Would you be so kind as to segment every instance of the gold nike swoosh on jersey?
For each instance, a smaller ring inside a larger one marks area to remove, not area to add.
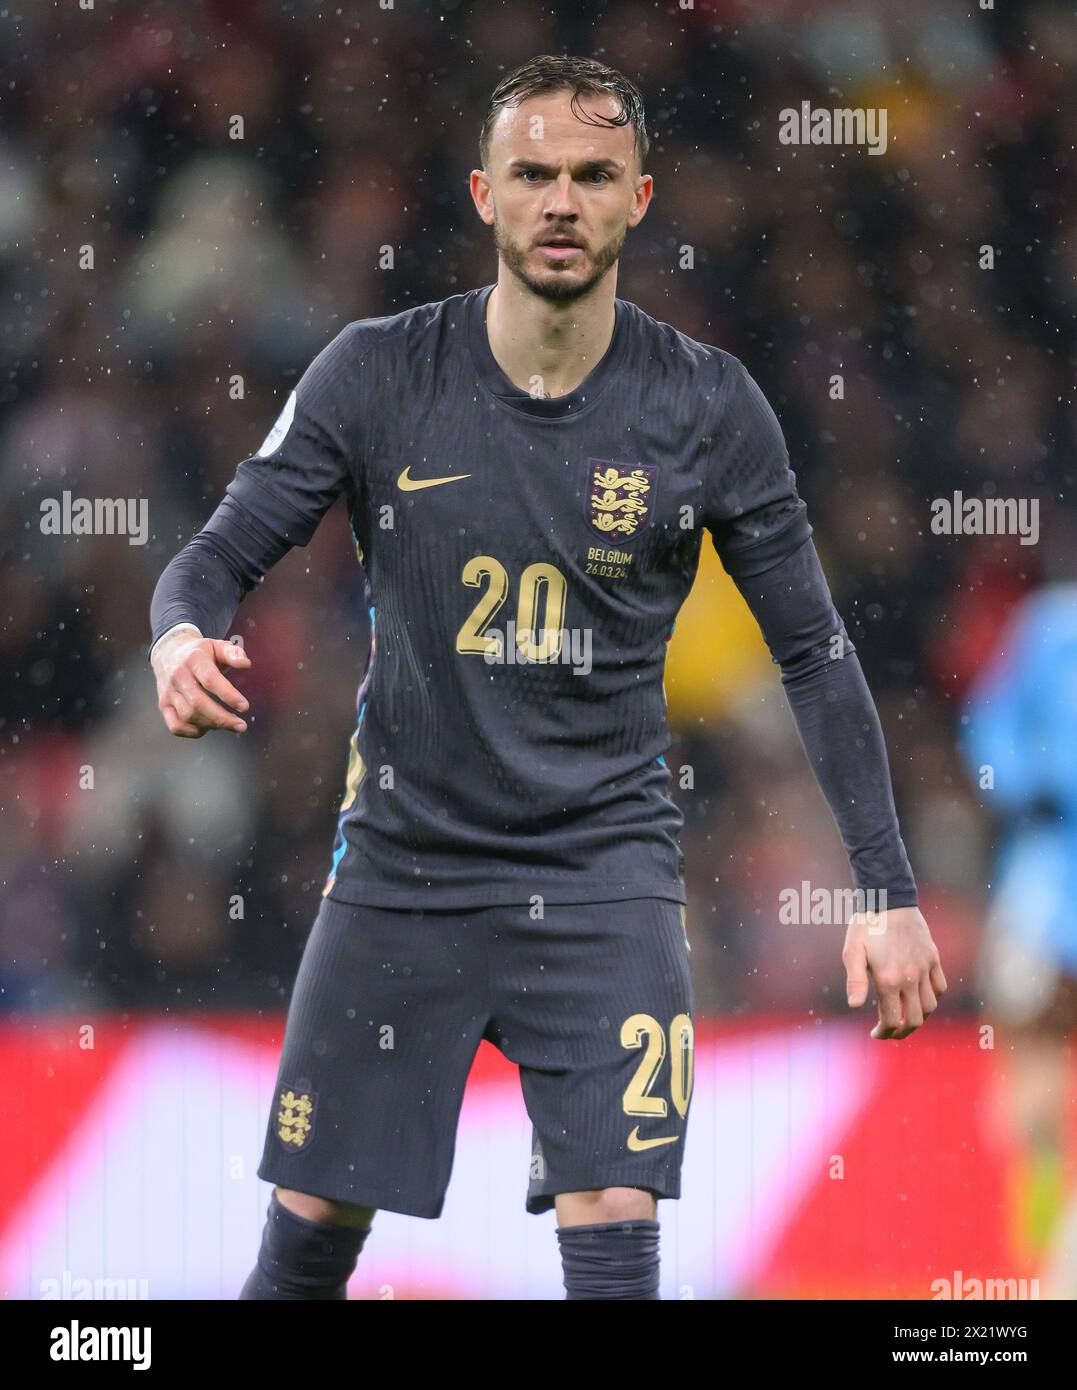
[[[677,1141],[680,1136],[675,1135],[642,1140],[639,1136],[639,1126],[637,1125],[630,1133],[627,1140],[628,1149],[635,1152],[643,1151],[652,1148]]]
[[[469,478],[472,475],[458,475],[422,480],[415,480],[408,477],[410,466],[404,469],[397,480],[397,485],[400,490],[405,491],[419,490]]]

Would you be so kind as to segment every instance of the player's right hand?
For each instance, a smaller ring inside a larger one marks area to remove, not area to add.
[[[239,716],[250,708],[246,697],[221,673],[229,669],[246,671],[252,664],[242,647],[225,640],[199,637],[194,630],[177,631],[160,643],[153,653],[152,663],[157,683],[158,705],[170,733],[178,737],[199,738],[212,729],[224,729],[240,733],[246,731],[247,725]]]

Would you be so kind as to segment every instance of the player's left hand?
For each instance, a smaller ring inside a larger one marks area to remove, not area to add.
[[[925,919],[916,907],[903,907],[876,913],[858,913],[850,921],[842,954],[847,976],[847,997],[850,1008],[861,1007],[868,997],[868,975],[874,980],[878,1006],[878,1022],[871,1032],[873,1040],[901,1040],[920,1027],[937,1007],[938,997],[944,994],[947,987],[938,952]]]

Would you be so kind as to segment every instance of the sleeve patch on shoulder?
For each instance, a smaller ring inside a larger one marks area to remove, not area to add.
[[[283,441],[291,425],[294,416],[296,404],[296,393],[294,389],[290,394],[277,420],[257,452],[256,457],[265,458],[277,450]]]

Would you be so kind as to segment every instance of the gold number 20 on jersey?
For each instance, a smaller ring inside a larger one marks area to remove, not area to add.
[[[539,562],[529,565],[520,577],[515,639],[521,655],[529,662],[553,662],[559,658],[564,638],[563,624],[567,600],[567,583],[564,574],[553,565]],[[480,555],[468,560],[463,569],[461,582],[471,587],[487,587],[457,634],[456,649],[459,653],[484,655],[497,649],[498,638],[485,632],[508,595],[509,577],[503,564],[492,556]],[[538,611],[544,590],[545,610],[540,624]],[[542,642],[534,640],[540,631]]]

